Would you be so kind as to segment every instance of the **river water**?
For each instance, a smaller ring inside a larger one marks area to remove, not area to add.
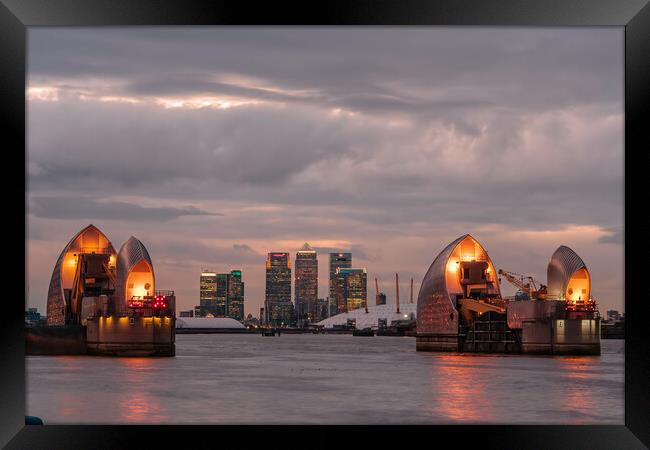
[[[266,337],[259,335],[211,334],[205,335],[177,335],[176,358],[121,358],[78,356],[26,356],[27,396],[27,414],[41,417],[46,424],[353,424],[440,424],[455,423],[500,424],[624,424],[624,340],[602,340],[602,356],[561,357],[508,355],[466,355],[416,352],[414,337],[356,337],[349,335],[320,335],[306,334]]]

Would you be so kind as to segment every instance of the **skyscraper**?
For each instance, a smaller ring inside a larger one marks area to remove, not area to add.
[[[197,316],[205,316],[209,314],[215,317],[231,317],[237,320],[243,320],[244,308],[244,284],[242,281],[242,274],[241,270],[234,270],[229,273],[219,274],[205,270],[201,273],[200,284],[200,303],[195,310]]]
[[[273,252],[267,254],[266,269],[265,313],[267,323],[273,326],[286,325],[290,324],[292,320],[293,306],[291,300],[291,272],[290,255],[286,252]]]
[[[295,302],[296,318],[299,326],[303,325],[305,321],[314,321],[316,314],[316,305],[318,298],[318,269],[317,254],[306,242],[296,255],[295,268]]]
[[[200,315],[204,316],[208,314],[216,315],[217,305],[217,274],[206,269],[204,269],[201,274],[200,279]]]
[[[316,307],[313,322],[318,322],[325,319],[329,317],[329,304],[327,298],[320,298],[317,300]]]
[[[338,284],[337,271],[338,268],[351,268],[352,261],[352,257],[351,253],[329,253],[329,298],[330,309],[329,314],[334,315],[339,313],[339,309],[337,303],[342,287]]]
[[[216,312],[212,314],[216,317],[226,317],[227,304],[228,294],[229,274],[216,274]]]
[[[241,270],[232,270],[229,275],[228,295],[227,304],[227,316],[240,321],[243,321],[244,317],[244,283],[242,280],[242,274]]]
[[[337,305],[338,313],[348,312],[360,308],[366,307],[367,303],[367,274],[365,268],[337,268],[337,274],[339,290],[337,298]]]

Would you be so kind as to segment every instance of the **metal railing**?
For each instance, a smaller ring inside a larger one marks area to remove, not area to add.
[[[565,301],[565,311],[596,311],[596,303],[592,298],[587,300],[574,300],[576,301],[568,300]]]
[[[172,290],[155,290],[154,292],[154,296],[156,296],[160,295],[168,297],[176,295],[174,294],[176,293]]]
[[[106,248],[96,247],[81,247],[74,252],[78,254],[80,253],[83,254],[111,254],[112,252],[110,248],[104,247]]]

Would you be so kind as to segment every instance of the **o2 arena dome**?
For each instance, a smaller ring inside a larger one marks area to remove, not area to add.
[[[185,317],[176,319],[176,329],[238,329],[245,330],[246,328],[242,323],[232,318],[224,317],[215,318],[209,317]]]
[[[326,328],[332,328],[336,325],[346,325],[348,319],[356,319],[356,329],[371,328],[377,328],[379,319],[386,319],[386,323],[390,325],[392,321],[416,319],[417,307],[416,303],[400,303],[400,313],[396,311],[396,304],[387,304],[368,306],[368,312],[366,313],[365,308],[359,308],[346,313],[341,313],[318,322],[316,325],[323,326]]]

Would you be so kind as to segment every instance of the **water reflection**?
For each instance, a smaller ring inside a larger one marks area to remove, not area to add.
[[[568,382],[564,383],[565,388],[563,393],[559,396],[561,403],[560,408],[565,411],[575,414],[569,423],[576,424],[588,423],[593,420],[588,413],[598,407],[597,391],[590,386],[597,380],[597,375],[593,372],[600,359],[596,357],[584,357],[564,357],[558,358],[559,367],[559,371]]]
[[[161,398],[155,394],[155,389],[158,382],[158,375],[160,368],[155,364],[159,361],[155,358],[119,358],[120,367],[119,374],[122,379],[117,382],[123,389],[119,396],[118,406],[119,410],[119,420],[128,423],[139,423],[168,422],[169,418],[166,407],[160,402]]]
[[[334,424],[474,423],[567,424],[571,423],[622,424],[624,383],[622,345],[608,340],[600,357],[559,357],[491,356],[415,353],[413,340],[389,337],[365,340],[344,335],[287,335],[272,343],[256,335],[214,335],[179,335],[176,358],[31,357],[27,357],[28,411],[49,423],[142,424],[169,423],[311,423]],[[319,370],[301,370],[308,366],[317,362]]]
[[[432,358],[433,366],[432,375],[433,391],[437,402],[433,411],[436,416],[441,416],[451,421],[484,422],[488,421],[493,411],[493,401],[489,394],[489,369],[477,366],[480,362],[478,358],[464,355],[444,355]]]
[[[56,400],[60,407],[60,412],[63,417],[67,419],[71,419],[77,416],[81,413],[83,414],[85,405],[81,402],[79,396],[74,395],[69,392],[64,392],[57,396]]]
[[[169,422],[169,417],[165,414],[166,410],[146,391],[139,392],[133,391],[122,396],[119,401],[120,413],[119,419],[124,422],[133,423]]]

